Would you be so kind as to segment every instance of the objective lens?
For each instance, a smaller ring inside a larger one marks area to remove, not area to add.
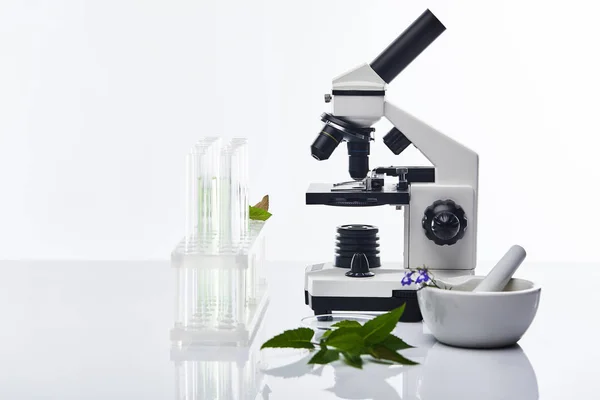
[[[349,173],[352,178],[356,180],[362,180],[367,176],[369,169],[369,161],[368,157],[369,155],[370,145],[368,141],[349,141],[347,144],[349,159]]]
[[[341,131],[329,124],[326,124],[313,143],[311,147],[311,153],[314,158],[318,160],[327,160],[336,148],[342,141],[344,136],[342,131]]]

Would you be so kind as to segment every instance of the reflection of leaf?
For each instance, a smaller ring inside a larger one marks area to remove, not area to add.
[[[306,363],[311,358],[311,354],[293,363],[270,369],[261,371],[266,375],[282,378],[297,378],[305,375],[309,373],[313,374],[313,366]],[[315,370],[318,371],[319,367]]]
[[[364,334],[364,339],[367,344],[376,344],[382,342],[393,330],[396,326],[404,311],[405,305],[405,304],[387,313],[381,315],[367,322],[361,327]]]
[[[314,376],[321,376],[324,368],[324,365],[319,365],[318,367],[310,371],[310,374]]]
[[[340,364],[334,365],[334,386],[325,390],[335,394],[338,398],[345,399],[360,400],[364,399],[383,400],[401,400],[402,398],[397,389],[391,386],[387,379],[400,374],[406,369],[400,366],[388,367],[381,365],[372,365],[365,369],[374,369],[373,373],[357,370],[350,368],[346,368]]]
[[[269,396],[272,391],[268,385],[267,383],[262,391],[262,396],[263,400],[269,400]]]
[[[377,358],[380,359],[392,361],[405,365],[416,365],[417,363],[404,357],[396,352],[397,351],[392,350],[381,344],[377,344],[372,346],[369,350],[372,355]]]
[[[254,220],[266,221],[266,220],[270,218],[272,214],[265,210],[251,206],[249,208],[249,219]]]
[[[268,348],[297,348],[314,349],[314,345],[310,341],[315,333],[310,328],[298,328],[293,330],[288,330],[283,333],[272,338],[264,343],[261,347],[261,349]]]
[[[267,211],[269,210],[269,196],[267,195],[265,195],[260,202],[253,206],[256,208],[258,208]]]

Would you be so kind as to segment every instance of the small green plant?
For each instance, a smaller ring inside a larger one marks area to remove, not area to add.
[[[316,352],[308,362],[310,364],[328,364],[342,358],[345,363],[353,367],[362,369],[363,363],[362,356],[367,355],[372,357],[380,362],[393,363],[405,365],[413,365],[417,363],[402,356],[398,351],[413,348],[400,338],[391,333],[395,328],[405,309],[405,303],[402,306],[368,321],[363,325],[357,321],[347,320],[340,321],[332,325],[332,329],[325,332],[318,342],[313,341],[315,333],[312,329],[304,327],[286,331],[272,338],[264,343],[261,348],[285,348],[308,349]]]
[[[256,220],[265,221],[273,215],[268,211],[269,207],[269,196],[265,195],[260,202],[253,206],[249,206],[249,220]]]

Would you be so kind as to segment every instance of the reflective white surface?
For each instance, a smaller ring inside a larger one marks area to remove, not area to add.
[[[303,303],[303,265],[289,262],[273,263],[269,266],[270,302],[260,332],[252,346],[237,349],[201,348],[172,349],[168,336],[174,320],[174,273],[167,262],[0,262],[0,398],[21,399],[205,399],[208,393],[221,399],[240,397],[254,399],[521,399],[540,399],[594,398],[600,352],[594,341],[597,337],[596,306],[600,306],[600,297],[590,284],[600,280],[600,265],[523,264],[517,276],[541,284],[543,291],[537,316],[517,347],[500,350],[463,350],[438,344],[421,324],[399,324],[396,333],[417,347],[404,354],[420,362],[418,367],[397,367],[368,363],[361,372],[340,364],[312,368],[306,365],[307,353],[300,350],[256,350],[261,341],[284,330],[301,326],[300,319],[311,313]],[[483,266],[476,271],[482,275],[487,269]]]

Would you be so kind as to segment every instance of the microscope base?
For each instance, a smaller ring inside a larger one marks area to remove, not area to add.
[[[418,303],[415,290],[403,290],[397,292],[391,297],[374,297],[370,298],[366,297],[320,297],[311,295],[305,290],[305,304],[311,307],[315,315],[331,314],[336,311],[346,311],[385,312],[401,306],[402,304],[406,304],[404,312],[399,322],[418,322],[422,321],[422,317]]]
[[[356,278],[344,276],[348,269],[335,267],[332,262],[307,266],[305,273],[305,303],[314,311],[315,315],[329,314],[336,311],[369,312],[386,312],[406,304],[404,313],[400,322],[421,322],[422,318],[416,295],[416,285],[402,286],[401,281],[405,272],[401,263],[395,264],[389,264],[370,270],[376,275],[368,278]]]

